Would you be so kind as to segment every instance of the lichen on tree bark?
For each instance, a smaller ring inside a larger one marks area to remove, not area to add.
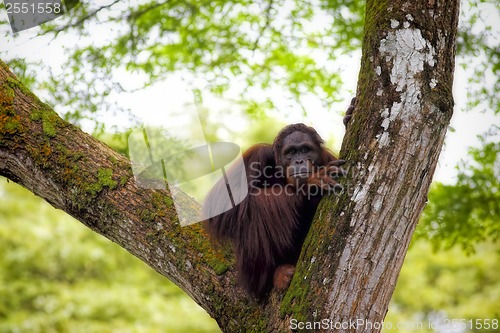
[[[111,239],[176,283],[215,318],[224,331],[290,331],[290,320],[317,321],[325,318],[327,323],[336,324],[359,318],[372,323],[383,321],[412,233],[422,210],[452,112],[453,102],[451,93],[459,1],[455,0],[418,2],[368,0],[362,62],[357,91],[357,109],[348,127],[340,156],[348,161],[350,173],[346,180],[347,194],[323,200],[303,249],[292,284],[284,295],[273,293],[265,305],[248,298],[236,285],[230,254],[213,251],[199,225],[180,228],[167,191],[139,189],[134,182],[128,160],[62,119],[19,83],[0,61],[0,174],[21,184],[99,233]],[[347,331],[352,329],[323,327],[323,330]],[[359,327],[355,332],[373,332],[365,327]]]

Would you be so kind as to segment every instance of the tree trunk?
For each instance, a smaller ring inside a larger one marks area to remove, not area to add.
[[[340,156],[347,160],[350,170],[344,195],[323,200],[303,249],[292,284],[284,296],[273,293],[266,304],[258,304],[236,287],[231,254],[213,251],[199,225],[180,227],[168,191],[140,189],[135,183],[128,160],[59,117],[46,105],[24,88],[4,64],[0,62],[0,174],[24,186],[56,207],[73,216],[93,230],[117,243],[177,284],[214,317],[224,331],[286,331],[303,328],[340,332],[378,332],[384,317],[412,234],[422,210],[452,112],[453,103],[451,94],[459,0],[416,2],[367,0],[365,34],[355,113],[349,125]]]
[[[351,166],[347,194],[337,202],[323,202],[302,253],[300,270],[285,298],[282,314],[308,323],[324,319],[325,326],[334,331],[376,332],[380,330],[412,235],[427,200],[427,195],[453,109],[452,87],[459,6],[459,0],[446,1],[387,1],[367,1],[367,7],[361,71],[358,81],[356,110],[349,124],[340,154]]]

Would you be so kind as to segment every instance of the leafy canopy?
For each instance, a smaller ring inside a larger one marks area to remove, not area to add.
[[[69,120],[76,123],[88,120],[100,123],[99,113],[120,110],[111,100],[110,96],[140,89],[175,75],[191,85],[200,101],[208,94],[228,96],[244,106],[249,113],[263,115],[262,111],[276,108],[276,95],[283,95],[293,103],[300,104],[303,97],[309,94],[319,97],[327,108],[337,99],[342,82],[337,60],[341,56],[359,50],[362,38],[364,1],[315,0],[221,1],[83,1],[68,14],[43,26],[38,34],[54,41],[73,42],[65,46],[67,57],[58,69],[48,67],[42,63],[28,64],[21,58],[10,59],[9,65],[37,92],[43,91],[49,102]],[[482,148],[470,152],[475,161],[459,165],[460,175],[457,185],[435,184],[429,196],[430,201],[418,231],[436,240],[446,240],[447,245],[460,244],[470,249],[474,242],[486,239],[498,240],[499,211],[498,204],[498,140],[485,141]],[[500,10],[495,1],[473,0],[463,3],[459,31],[457,63],[473,72],[469,79],[468,106],[475,110],[484,109],[499,113],[500,77],[500,33],[490,18]],[[39,73],[51,73],[46,80],[41,79]]]

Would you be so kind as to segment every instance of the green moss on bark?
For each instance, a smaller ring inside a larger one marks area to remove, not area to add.
[[[112,169],[103,168],[99,168],[97,172],[96,179],[95,181],[81,184],[81,188],[92,198],[96,197],[104,188],[114,189],[117,185],[117,181],[112,178],[113,173]]]
[[[40,103],[41,103],[38,97],[35,95],[18,80],[12,77],[8,77],[6,80],[6,84],[12,88],[13,89],[17,89],[22,92],[22,94],[33,99],[34,100]],[[10,72],[10,70],[4,63],[4,68],[8,71]]]
[[[8,83],[3,84],[0,88],[0,144],[5,144],[9,141],[15,141],[17,136],[22,132],[21,120],[19,116],[15,114],[13,107],[14,107],[14,101],[15,93]]]
[[[35,110],[31,113],[30,118],[33,121],[41,121],[42,125],[43,132],[47,137],[51,138],[55,137],[57,133],[56,130],[60,118],[54,111],[47,109],[38,109],[40,110]]]

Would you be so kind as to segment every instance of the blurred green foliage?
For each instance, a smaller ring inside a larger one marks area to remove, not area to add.
[[[172,332],[219,332],[217,324],[199,307],[177,287],[117,245],[90,230],[61,211],[55,209],[20,186],[0,178],[0,333],[15,332]]]
[[[492,319],[500,320],[500,272],[497,267],[500,260],[500,243],[478,243],[475,255],[467,255],[461,248],[457,247],[438,252],[434,251],[428,241],[421,239],[413,242],[405,260],[390,306],[385,322],[394,325],[392,330],[387,329],[383,332],[398,332],[403,333],[416,332],[430,332],[428,322],[436,321],[442,324],[451,319],[479,320]],[[487,330],[483,329],[469,329],[460,332],[500,332],[500,328]],[[445,330],[441,327],[440,332],[459,332],[449,328]],[[407,329],[395,329],[398,322]],[[422,328],[414,326],[419,323],[424,323]]]
[[[96,115],[125,110],[110,100],[109,96],[134,91],[165,80],[175,73],[203,98],[208,95],[225,96],[233,100],[250,114],[259,114],[264,110],[277,109],[276,92],[294,104],[301,105],[303,94],[317,95],[326,107],[339,100],[338,93],[342,83],[340,65],[334,62],[339,56],[351,53],[361,47],[365,1],[359,0],[342,1],[322,0],[309,1],[293,0],[251,1],[233,0],[219,1],[137,1],[131,2],[109,1],[96,2],[84,1],[60,18],[43,25],[39,35],[64,41],[67,57],[56,69],[39,62],[36,70],[52,74],[45,80],[26,67],[24,59],[6,59],[13,71],[27,77],[26,84],[36,92],[42,91],[48,102],[69,121],[80,124],[84,121],[96,121]],[[37,77],[36,81],[29,78]]]
[[[8,64],[23,80],[28,87],[43,94],[51,105],[73,123],[95,121],[98,126],[103,124],[96,116],[124,109],[108,97],[137,90],[165,80],[175,73],[198,93],[201,101],[207,95],[223,96],[237,102],[251,115],[281,107],[276,97],[285,98],[292,104],[304,107],[302,97],[310,95],[317,97],[328,110],[337,101],[343,88],[342,65],[336,62],[341,56],[358,56],[363,34],[365,0],[339,1],[335,0],[207,1],[144,1],[124,2],[111,0],[99,2],[84,1],[63,16],[42,26],[39,36],[48,36],[50,40],[63,41],[67,56],[64,62],[53,68],[42,63],[26,65],[26,59],[7,58]],[[478,107],[498,110],[499,104],[497,97],[500,92],[500,49],[498,45],[498,28],[488,15],[500,8],[495,0],[470,0],[463,2],[459,26],[457,64],[470,69],[468,92],[468,108]],[[48,78],[41,79],[40,72],[52,73]],[[10,34],[7,22],[3,22],[5,34]],[[485,76],[491,84],[484,86]]]
[[[173,1],[160,2],[84,1],[67,15],[45,25],[40,35],[78,41],[67,47],[67,60],[56,70],[41,63],[29,64],[23,59],[7,59],[10,66],[27,86],[43,96],[72,122],[101,121],[96,115],[117,110],[109,95],[130,92],[166,79],[174,73],[180,73],[198,94],[200,105],[205,94],[223,95],[239,84],[238,101],[250,116],[251,131],[245,131],[242,143],[270,142],[282,125],[265,115],[265,111],[277,107],[274,98],[277,86],[292,103],[301,104],[301,96],[314,93],[327,108],[334,102],[342,85],[336,58],[360,48],[362,36],[364,1],[319,0],[315,1],[286,0],[260,1]],[[119,247],[96,234],[18,186],[0,179],[0,332],[217,332],[217,325],[179,289]],[[471,150],[472,161],[460,164],[458,183],[453,185],[434,184],[429,195],[429,201],[402,270],[386,322],[424,323],[433,318],[498,319],[500,315],[499,231],[500,227],[499,145],[497,141],[483,141],[483,147]],[[486,108],[500,113],[499,95],[500,89],[498,32],[483,16],[488,12],[483,5],[499,11],[496,1],[472,0],[463,2],[460,26],[457,63],[474,71],[470,79],[469,106]],[[101,133],[101,138],[122,153],[126,153],[126,137]],[[217,142],[217,129],[208,127],[207,138]],[[493,75],[492,86],[484,84],[485,75]],[[52,73],[47,80],[41,80],[39,72]],[[423,332],[419,329],[398,329],[397,332]]]
[[[476,244],[486,241],[496,242],[500,241],[500,142],[486,142],[484,138],[481,148],[471,148],[468,154],[472,157],[470,161],[462,161],[458,167],[458,179],[456,184],[450,185],[434,183],[429,195],[429,201],[416,231],[416,237],[430,239],[436,249],[443,248],[449,248],[457,244],[469,253],[474,251]]]
[[[121,248],[88,229],[70,217],[54,208],[18,185],[0,178],[0,333],[25,332],[219,332],[216,323],[185,294],[170,282]],[[476,243],[476,252],[469,256],[460,246],[436,252],[428,240],[416,238],[410,248],[397,284],[386,320],[392,324],[403,323],[408,328],[417,323],[446,318],[484,319],[499,318],[500,300],[500,244],[489,242]],[[432,332],[426,329],[398,329],[397,332]],[[500,332],[500,330],[467,330],[466,332]]]

